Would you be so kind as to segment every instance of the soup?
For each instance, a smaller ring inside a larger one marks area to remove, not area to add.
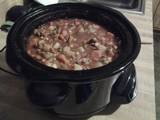
[[[82,19],[78,19],[76,18],[74,19],[60,19],[52,21],[50,21],[47,23],[41,25],[37,28],[34,31],[30,36],[26,46],[27,51],[28,55],[38,62],[45,65],[56,69],[69,70],[84,70],[91,69],[103,66],[108,64],[115,60],[119,56],[120,50],[120,41],[117,36],[116,36],[111,32],[99,25],[93,22]]]

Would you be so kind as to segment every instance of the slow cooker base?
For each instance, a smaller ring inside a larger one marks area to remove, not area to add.
[[[59,110],[59,105],[63,104],[63,102],[65,99],[66,94],[68,90],[67,88],[68,88],[67,84],[62,84],[60,85],[55,83],[53,84],[46,84],[48,85],[37,83],[32,83],[28,84],[26,91],[29,99],[34,105],[37,105],[37,107],[45,110],[52,114],[53,114],[58,117],[68,119],[81,119],[85,118],[85,119],[97,114],[98,113],[102,111],[108,107],[108,104],[112,104],[120,106],[121,104],[125,104],[131,102],[136,96],[136,72],[134,64],[132,64],[122,72],[122,73],[112,87],[112,92],[108,95],[111,97],[109,103],[103,104],[102,107],[96,107],[98,108],[91,106],[95,104],[95,100],[92,105],[88,106],[90,109],[90,111],[85,111],[86,109],[84,108],[80,109],[80,111],[76,113],[72,112],[68,113],[69,108],[66,113],[67,114],[63,114],[65,109],[69,107],[71,109],[75,107],[80,106],[78,104],[73,107],[74,106],[63,106],[63,110],[61,107],[61,111],[57,111],[56,112],[57,106]],[[59,92],[60,93],[61,93],[59,97],[57,96]],[[86,106],[86,104],[82,104],[82,106]],[[75,98],[75,96],[72,96],[72,98]],[[50,91],[55,91],[53,92],[48,92]],[[44,99],[44,98],[48,98],[49,99]],[[103,82],[100,84],[104,84]],[[45,90],[47,87],[47,91]],[[101,93],[102,91],[98,92]],[[70,99],[67,100],[71,101]],[[80,90],[83,91],[83,89]],[[114,106],[110,107],[113,108],[113,107]],[[49,93],[51,94],[46,94]],[[96,96],[98,95],[97,93]],[[117,108],[114,110],[115,111]]]

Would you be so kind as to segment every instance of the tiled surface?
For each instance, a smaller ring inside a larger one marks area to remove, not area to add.
[[[160,46],[160,31],[158,32],[154,32],[154,55],[155,59],[154,57],[155,61],[155,82],[156,88],[155,86],[156,90],[156,106],[157,116],[157,120],[160,120],[160,48],[159,50]]]

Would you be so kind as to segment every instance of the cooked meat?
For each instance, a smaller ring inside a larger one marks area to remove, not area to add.
[[[26,46],[27,48],[27,53],[35,60],[43,64],[56,69],[73,70],[83,70],[95,68],[103,66],[113,61],[119,56],[120,50],[120,40],[112,33],[107,30],[101,26],[93,22],[82,19],[58,19],[60,20],[51,21],[36,28],[29,38]]]

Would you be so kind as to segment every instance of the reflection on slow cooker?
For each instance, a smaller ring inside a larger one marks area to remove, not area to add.
[[[75,95],[76,93],[76,103],[79,104],[86,102],[89,98],[89,96],[90,98],[93,92],[90,84],[81,84],[83,85],[78,85],[76,88],[75,93],[76,91]]]

